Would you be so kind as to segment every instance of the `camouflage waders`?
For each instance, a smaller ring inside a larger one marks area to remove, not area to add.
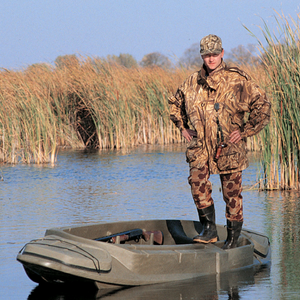
[[[243,222],[243,199],[241,194],[242,188],[242,172],[235,172],[237,173],[225,174],[221,174],[220,176],[222,187],[223,194],[223,198],[226,204],[226,219],[230,221],[234,221]],[[188,179],[191,189],[193,199],[198,210],[204,209],[214,204],[211,194],[212,194],[212,186],[209,180],[210,175],[207,163],[205,166],[199,169],[197,168],[190,168],[190,175]]]

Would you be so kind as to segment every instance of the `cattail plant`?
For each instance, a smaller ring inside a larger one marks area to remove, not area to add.
[[[160,68],[132,68],[128,69],[101,59],[88,58],[79,60],[74,58],[70,62],[55,67],[44,64],[30,66],[25,70],[18,71],[2,70],[0,74],[0,161],[11,163],[23,162],[30,163],[37,163],[54,162],[59,147],[83,148],[85,147],[115,149],[132,147],[142,144],[167,144],[181,141],[181,136],[169,119],[167,98],[187,75],[181,70],[166,71]]]
[[[276,189],[299,189],[299,175],[300,153],[299,149],[300,129],[300,68],[300,40],[299,16],[297,22],[284,16],[278,14],[276,19],[278,26],[278,34],[272,33],[265,22],[261,29],[264,37],[264,42],[259,41],[261,52],[261,57],[265,73],[267,77],[264,83],[269,96],[272,100],[272,117],[269,125],[261,135],[262,140],[263,154],[262,166],[264,171],[262,188],[271,190]]]

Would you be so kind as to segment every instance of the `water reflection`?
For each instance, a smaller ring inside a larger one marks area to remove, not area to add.
[[[276,277],[277,282],[282,288],[282,292],[291,296],[293,295],[299,297],[300,260],[300,202],[299,200],[300,196],[299,192],[290,192],[287,191],[283,192],[270,192],[269,195],[272,201],[269,201],[269,210],[273,225],[269,227],[272,233],[274,246],[278,249],[278,256],[273,259],[278,269],[279,274],[281,274],[280,278]],[[279,222],[277,226],[273,226],[275,222]]]
[[[40,299],[49,300],[61,300],[65,299],[80,300],[111,299],[109,300],[120,299],[136,299],[151,300],[156,299],[160,300],[189,299],[203,299],[207,300],[220,299],[227,299],[238,300],[246,291],[249,292],[254,284],[258,285],[269,277],[270,270],[270,266],[264,266],[259,268],[248,268],[240,271],[228,272],[224,274],[208,276],[191,280],[160,284],[135,287],[112,290],[96,290],[91,286],[86,286],[83,288],[75,289],[71,287],[65,288],[60,287],[54,288],[39,286],[35,288],[29,296],[27,300],[36,300]],[[257,299],[255,292],[252,299]]]

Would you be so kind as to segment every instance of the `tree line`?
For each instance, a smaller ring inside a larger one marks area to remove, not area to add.
[[[168,70],[178,67],[183,67],[189,69],[199,69],[203,63],[199,50],[199,43],[195,43],[185,50],[182,56],[175,62],[165,55],[159,52],[154,52],[144,55],[141,61],[137,61],[131,54],[125,53],[121,53],[118,55],[110,55],[100,58],[96,57],[97,60],[102,60],[103,62],[107,62],[111,64],[115,64],[126,68],[149,67],[159,67]],[[252,65],[260,62],[260,58],[255,53],[256,48],[254,44],[249,44],[246,46],[240,45],[230,50],[229,52],[225,51],[225,63],[239,65],[246,64]],[[66,55],[58,56],[54,62],[55,66],[58,67],[68,66],[80,61],[80,57],[75,54],[68,54]],[[38,63],[27,67],[29,68],[40,66],[50,67],[46,65],[48,64]]]

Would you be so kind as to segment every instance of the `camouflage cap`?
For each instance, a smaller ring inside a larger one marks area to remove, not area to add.
[[[218,36],[211,34],[208,35],[201,39],[200,44],[200,53],[201,55],[212,54],[220,54],[222,51],[223,50],[222,45],[222,40]]]

